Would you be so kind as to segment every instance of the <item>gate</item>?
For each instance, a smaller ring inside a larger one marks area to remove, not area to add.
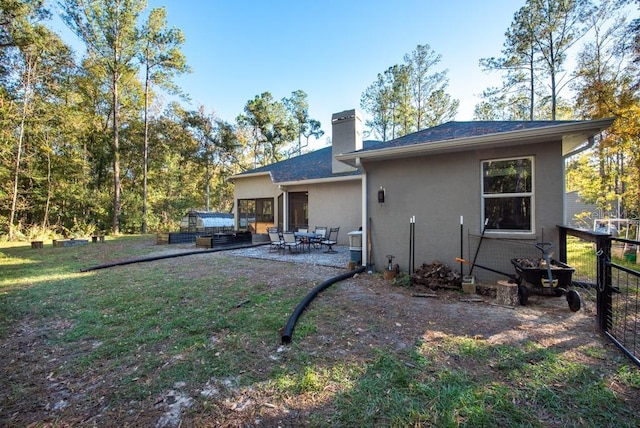
[[[640,338],[638,332],[640,325],[640,273],[636,258],[640,241],[612,237],[607,234],[576,229],[560,226],[560,247],[559,260],[577,268],[572,285],[580,290],[584,299],[594,299],[596,303],[598,327],[608,337],[636,364],[640,366]]]

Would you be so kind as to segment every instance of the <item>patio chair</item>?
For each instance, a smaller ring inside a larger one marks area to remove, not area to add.
[[[326,245],[329,249],[325,253],[336,253],[336,252],[332,247],[337,244],[338,239],[339,227],[332,227],[329,229],[329,233],[326,239],[322,241],[322,245]]]
[[[325,226],[317,226],[314,231],[314,232],[317,236],[311,240],[311,244],[313,244],[314,248],[320,248],[322,245],[322,241],[326,239],[327,231],[327,227]]]
[[[283,242],[284,248],[288,248],[292,253],[294,248],[295,248],[297,253],[299,250],[301,243],[300,241],[296,239],[295,234],[292,232],[283,232],[282,237],[283,235]]]
[[[270,243],[270,247],[269,251],[276,250],[280,251],[278,250],[284,249],[284,242],[279,233],[278,233],[276,229],[275,231],[269,230],[268,235],[269,235]]]

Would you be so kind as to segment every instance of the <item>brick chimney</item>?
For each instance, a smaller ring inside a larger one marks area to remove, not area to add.
[[[340,162],[335,159],[336,155],[352,152],[363,148],[362,131],[362,121],[355,109],[343,111],[332,115],[332,173],[338,173],[351,172],[357,169],[344,163]]]

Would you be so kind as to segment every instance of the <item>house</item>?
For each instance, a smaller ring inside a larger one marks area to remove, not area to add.
[[[362,225],[362,203],[361,198],[362,176],[359,169],[336,160],[336,155],[354,151],[363,148],[361,119],[352,110],[333,115],[332,127],[333,133],[333,142],[331,146],[279,162],[242,173],[229,178],[234,184],[235,212],[238,229],[248,229],[255,233],[266,234],[269,227],[277,227],[281,230],[313,229],[317,226],[340,227],[338,238],[339,244],[348,244],[348,231],[358,230]],[[368,145],[376,142],[367,142]]]
[[[583,201],[578,190],[574,190],[565,193],[565,207],[567,215],[566,222],[567,225],[578,228],[590,228],[594,218],[603,218],[602,211],[597,206],[596,204],[588,204]]]
[[[340,226],[344,231],[363,229],[363,263],[381,270],[387,265],[387,255],[393,255],[402,270],[407,271],[419,264],[437,260],[454,265],[456,257],[467,257],[477,246],[477,236],[487,237],[483,246],[482,257],[507,253],[498,260],[490,260],[499,270],[511,269],[509,259],[513,250],[506,249],[505,242],[516,241],[531,248],[540,240],[558,244],[557,226],[567,222],[564,206],[564,169],[565,159],[591,146],[597,134],[611,125],[613,119],[586,121],[516,121],[450,122],[385,142],[362,142],[361,119],[354,109],[332,115],[332,147],[324,149],[234,176],[237,223],[256,214],[256,232],[271,224],[291,230],[302,225]],[[493,277],[489,272],[473,271],[479,276]],[[339,243],[348,243],[343,233]]]
[[[608,210],[600,209],[596,203],[585,203],[582,198],[579,191],[575,190],[566,193],[565,198],[565,204],[567,215],[567,225],[578,228],[595,229],[594,225],[598,219],[610,219],[604,222],[608,229],[612,219],[616,219],[621,217],[621,200],[615,195],[606,199]]]

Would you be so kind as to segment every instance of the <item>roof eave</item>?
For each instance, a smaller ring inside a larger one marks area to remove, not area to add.
[[[249,173],[243,173],[234,175],[226,178],[225,181],[229,182],[234,183],[234,180],[239,179],[248,178],[252,178],[264,176],[269,176],[273,182],[273,177],[271,171],[261,171],[263,172]]]
[[[582,144],[594,135],[609,127],[613,122],[615,118],[608,118],[591,121],[554,125],[546,127],[520,130],[447,140],[374,150],[353,152],[336,156],[337,160],[355,166],[357,159],[364,160],[376,160],[400,158],[422,155],[437,154],[496,147],[502,145],[506,142],[511,142],[513,146],[547,141],[555,136],[563,139],[563,156],[569,153]]]
[[[283,186],[308,185],[311,184],[324,184],[328,183],[350,181],[361,180],[361,175],[347,175],[349,176],[332,177],[304,180],[298,180],[278,182],[276,184]]]

